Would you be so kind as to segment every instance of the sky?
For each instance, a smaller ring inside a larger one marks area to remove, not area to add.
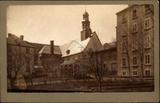
[[[126,5],[15,5],[13,6],[9,6],[7,10],[7,32],[10,33],[17,35],[17,36],[24,35],[24,40],[31,42],[49,44],[50,40],[54,40],[55,45],[62,45],[72,40],[76,40],[80,39],[80,31],[82,30],[82,26],[83,14],[86,10],[89,14],[90,23],[92,31],[95,31],[99,37],[99,38],[102,43],[102,44],[112,42],[116,37],[116,13],[122,10],[128,6]]]

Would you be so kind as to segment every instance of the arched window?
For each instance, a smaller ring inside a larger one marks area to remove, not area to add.
[[[137,18],[137,10],[135,8],[132,13],[132,17],[133,19]]]

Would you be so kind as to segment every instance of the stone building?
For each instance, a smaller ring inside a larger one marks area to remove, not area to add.
[[[117,70],[116,57],[116,53],[115,55],[116,49],[116,45],[113,43],[109,43],[107,47],[105,45],[103,46],[96,32],[94,31],[93,33],[90,27],[89,15],[88,12],[84,11],[86,12],[83,15],[82,26],[82,30],[80,33],[80,39],[74,40],[71,41],[65,44],[58,46],[54,45],[54,43],[55,42],[51,41],[50,45],[46,44],[42,44],[32,43],[32,44],[35,48],[35,66],[38,67],[42,67],[46,73],[49,77],[68,78],[84,78],[88,73],[90,64],[91,64],[89,60],[89,54],[91,51],[97,53],[98,57],[96,57],[104,60],[101,62],[104,67],[110,71],[106,71],[106,75],[107,73],[111,75],[112,75],[111,72],[115,72],[115,74]],[[35,70],[39,70],[41,69],[36,69],[35,67]],[[110,73],[107,72],[111,71],[110,72]]]
[[[50,78],[62,78],[60,79],[67,78],[86,78],[87,75],[90,74],[91,69],[92,65],[92,60],[94,61],[99,60],[97,64],[99,69],[104,69],[106,70],[104,74],[107,75],[116,75],[117,71],[116,55],[116,43],[107,43],[103,45],[102,44],[96,32],[91,30],[90,25],[89,16],[88,12],[83,13],[82,30],[80,33],[81,38],[77,40],[73,40],[63,45],[57,46],[59,45],[54,45],[54,41],[50,41],[50,44],[31,43],[26,41],[22,40],[14,35],[12,38],[16,38],[16,43],[18,42],[22,42],[23,46],[22,47],[26,46],[26,51],[23,52],[23,59],[25,56],[29,56],[30,58],[29,60],[25,60],[22,66],[28,66],[26,67],[30,69],[30,74],[32,74],[32,78],[33,82],[48,80]],[[90,58],[91,53],[95,53],[96,57],[95,60],[91,57]],[[8,53],[8,59],[9,61],[12,57]],[[21,54],[16,49],[15,53],[19,55]],[[10,68],[10,64],[8,64],[8,68]],[[10,41],[9,42],[8,40],[8,45],[10,45]],[[31,64],[27,65],[28,61]],[[8,47],[8,50],[10,50],[10,47]],[[30,50],[30,53],[28,53],[28,50]],[[12,64],[14,64],[11,62],[7,62]],[[10,36],[7,38],[10,40],[9,38]],[[13,69],[8,69],[11,70]]]
[[[34,48],[34,66],[38,66],[39,64],[39,52],[43,47],[44,46],[49,44],[36,43],[29,42]]]
[[[99,51],[98,52],[98,56],[102,59],[103,71],[104,74],[102,75],[107,76],[117,76],[117,69],[118,71],[117,66],[117,51],[116,42],[111,42],[113,43],[106,43],[103,45],[103,49]]]
[[[117,57],[118,71],[118,75],[121,76],[140,76],[138,77],[147,76],[153,76],[154,67],[153,66],[153,51],[154,43],[153,45],[154,26],[154,14],[153,5],[149,4],[144,4],[140,5],[132,5],[125,9],[117,13],[117,25],[116,29],[117,41]]]
[[[102,45],[100,40],[99,39],[97,34],[95,33],[97,32],[92,32],[91,28],[90,27],[89,15],[88,12],[85,11],[84,15],[83,13],[82,30],[80,33],[81,35],[81,40],[72,40],[72,41],[61,46],[60,47],[62,53],[62,57],[64,61],[63,62],[61,65],[62,76],[68,77],[66,76],[78,78],[80,77],[84,78],[87,75],[89,63],[88,62],[88,56],[87,58],[88,51],[94,51],[94,52],[98,51],[102,49]],[[64,72],[64,70],[69,70],[68,72]],[[68,73],[70,74],[67,74]]]
[[[45,73],[46,71],[46,73],[49,78],[56,77],[57,77],[57,71],[60,65],[63,61],[61,56],[62,56],[59,46],[54,45],[54,41],[50,41],[50,45],[44,45],[42,48],[39,52],[39,65],[43,67],[44,71]]]
[[[8,78],[11,82],[11,85],[14,85],[15,81],[16,80],[18,79],[17,76],[20,75],[24,77],[27,83],[27,80],[31,80],[30,76],[31,76],[33,70],[34,62],[34,50],[33,46],[28,43],[27,41],[23,40],[24,38],[22,34],[20,37],[18,37],[13,34],[9,33],[7,39],[7,74]]]
[[[43,67],[40,63],[39,52],[43,47],[44,45],[48,45],[47,44],[35,43],[31,43],[30,41],[30,43],[34,48],[34,70],[33,68],[32,77],[34,81],[36,77],[37,78],[40,78],[38,79],[45,78],[47,75]]]

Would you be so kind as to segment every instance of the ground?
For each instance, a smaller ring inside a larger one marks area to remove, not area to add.
[[[34,92],[148,92],[154,91],[154,87],[153,82],[154,84],[153,80],[142,80],[132,79],[128,80],[128,79],[121,80],[117,80],[109,78],[104,78],[102,83],[102,87],[101,91],[100,90],[97,81],[93,79],[81,80],[70,79],[68,80],[57,80],[59,79],[52,80],[45,82],[44,80],[37,82],[33,82],[33,84],[29,86],[28,87],[25,91]]]

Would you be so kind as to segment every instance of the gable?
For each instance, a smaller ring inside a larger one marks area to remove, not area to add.
[[[91,38],[86,47],[84,51],[86,51],[90,50],[90,49],[94,51],[98,51],[102,49],[103,49],[102,43],[100,41],[96,33],[97,32],[93,32],[92,36],[89,38]]]
[[[73,40],[70,42],[61,46],[60,47],[62,53],[62,57],[68,56],[80,53],[81,52],[85,49],[88,44],[88,43],[90,40],[90,38],[87,39],[82,41],[78,40]],[[68,50],[68,54],[67,52]]]
[[[51,52],[50,48],[50,45],[46,45],[44,46],[43,47],[39,52],[39,54],[51,54],[50,50]],[[59,46],[54,46],[54,54],[59,55],[61,55],[61,52]]]

